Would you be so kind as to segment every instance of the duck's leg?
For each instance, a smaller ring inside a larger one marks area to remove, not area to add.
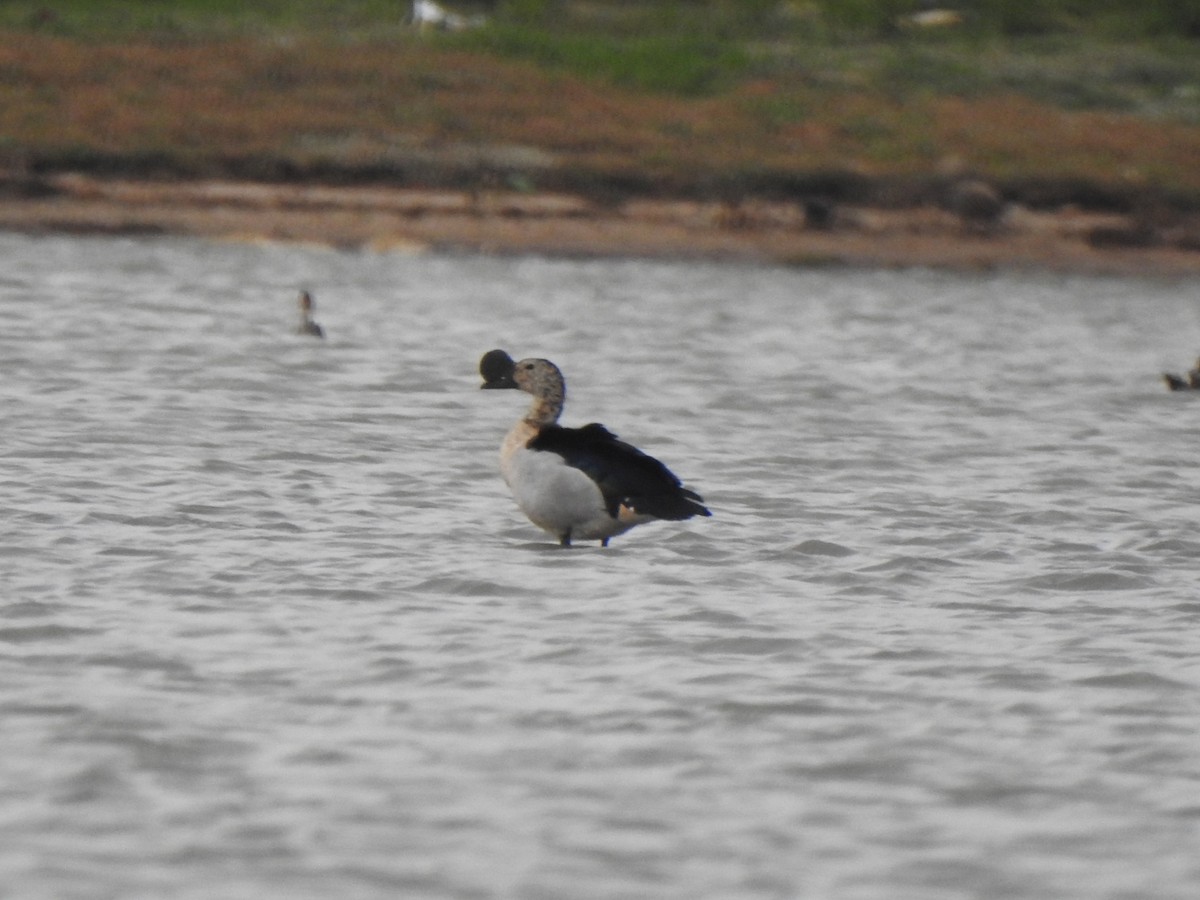
[[[571,533],[569,529],[567,532],[560,536],[560,547],[571,547]]]

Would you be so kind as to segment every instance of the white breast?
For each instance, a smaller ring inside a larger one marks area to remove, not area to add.
[[[566,536],[581,540],[603,539],[625,531],[637,522],[617,520],[608,515],[600,489],[586,473],[566,464],[562,457],[555,452],[530,450],[525,446],[534,432],[526,422],[520,422],[507,436],[501,452],[501,471],[519,507],[534,524],[561,539]]]

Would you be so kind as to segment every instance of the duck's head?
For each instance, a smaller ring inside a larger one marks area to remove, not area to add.
[[[557,366],[549,360],[538,358],[526,358],[515,363],[512,378],[516,387],[539,398],[549,398],[561,401],[564,394],[564,383],[562,375]]]
[[[494,349],[484,354],[480,361],[479,369],[484,381],[480,388],[484,389],[517,389],[518,385],[514,378],[516,364],[508,353],[500,349]]]
[[[497,349],[484,354],[480,362],[480,371],[485,382],[480,386],[485,389],[520,389],[539,398],[561,402],[565,394],[564,381],[560,371],[555,364],[546,359],[528,358],[515,362],[505,351]]]

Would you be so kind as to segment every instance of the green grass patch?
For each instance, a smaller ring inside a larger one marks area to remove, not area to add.
[[[259,0],[253,4],[235,0],[20,0],[0,1],[0,28],[30,30],[81,39],[107,39],[130,35],[153,36],[176,39],[286,32],[342,34],[348,36],[379,36],[404,31],[403,18],[407,5],[391,0],[354,0],[350,2],[323,2],[319,0]]]
[[[751,56],[737,44],[691,35],[666,34],[619,38],[598,34],[563,33],[520,26],[495,25],[446,39],[458,48],[488,52],[508,58],[530,61],[539,66],[633,89],[689,96],[710,94],[735,82],[750,66]]]

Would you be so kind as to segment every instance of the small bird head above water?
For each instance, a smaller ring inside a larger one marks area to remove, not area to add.
[[[322,327],[312,319],[312,314],[315,304],[311,293],[307,290],[301,290],[299,295],[300,317],[300,323],[297,329],[298,334],[321,338],[325,336]]]
[[[508,353],[500,349],[494,349],[484,354],[480,361],[479,370],[485,382],[481,385],[481,389],[517,389],[518,385],[514,378],[516,364]]]

